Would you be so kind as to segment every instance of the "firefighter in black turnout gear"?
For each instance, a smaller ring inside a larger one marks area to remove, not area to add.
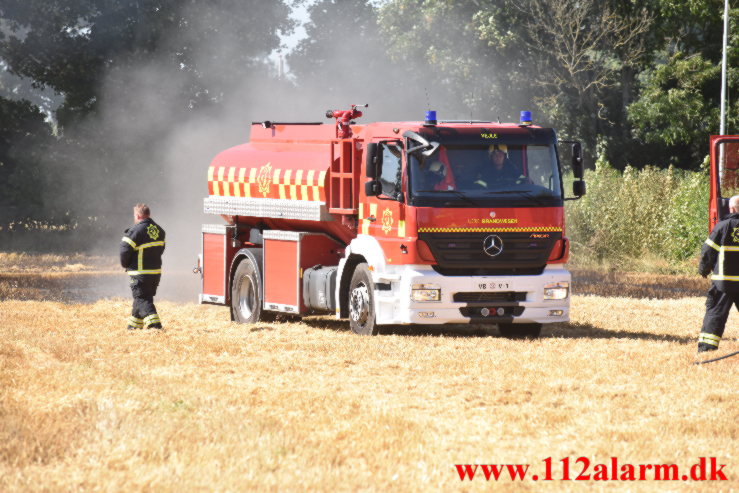
[[[133,298],[133,310],[128,322],[128,330],[146,328],[161,329],[162,325],[153,302],[161,277],[162,255],[165,248],[165,231],[151,219],[149,207],[145,204],[137,204],[134,208],[134,226],[125,231],[120,248],[120,261],[130,278],[130,282]]]
[[[732,305],[736,306],[739,311],[739,195],[731,198],[729,202],[729,215],[717,224],[706,241],[702,248],[699,269],[700,276],[706,277],[712,272],[711,278],[713,282],[709,290],[706,303],[706,312],[698,343],[698,353],[708,351],[717,350],[725,329],[725,325]]]

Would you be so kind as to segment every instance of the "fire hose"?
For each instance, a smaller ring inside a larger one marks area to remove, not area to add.
[[[734,356],[739,354],[739,350],[731,353],[722,356],[707,360],[694,362],[693,364],[697,365],[709,363],[714,362]]]

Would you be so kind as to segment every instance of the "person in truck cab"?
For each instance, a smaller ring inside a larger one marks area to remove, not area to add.
[[[453,178],[449,174],[448,165],[438,159],[429,164],[424,174],[424,188],[438,191],[455,190]]]
[[[475,183],[476,184],[485,188],[492,189],[502,188],[516,183],[522,178],[520,173],[515,166],[509,159],[505,150],[496,144],[489,147],[488,153],[490,162],[483,166]]]

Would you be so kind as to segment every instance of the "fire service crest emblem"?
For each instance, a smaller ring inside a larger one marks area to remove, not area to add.
[[[382,222],[382,229],[385,234],[388,234],[392,228],[393,223],[393,219],[392,212],[389,208],[386,208],[383,213]]]
[[[267,164],[261,167],[257,179],[258,188],[259,192],[263,194],[265,198],[269,192],[272,181],[272,172],[271,163],[267,163]]]

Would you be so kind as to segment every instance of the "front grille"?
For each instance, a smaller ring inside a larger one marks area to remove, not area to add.
[[[456,302],[478,303],[493,302],[511,302],[526,301],[526,292],[458,292],[453,295],[453,301]]]
[[[525,232],[485,232],[483,233],[420,233],[418,238],[427,243],[437,263],[433,268],[443,275],[455,276],[472,275],[538,275],[543,271],[556,241],[562,237],[560,232],[539,233]],[[483,251],[484,239],[493,234],[498,236],[503,241],[503,251],[493,258]]]

